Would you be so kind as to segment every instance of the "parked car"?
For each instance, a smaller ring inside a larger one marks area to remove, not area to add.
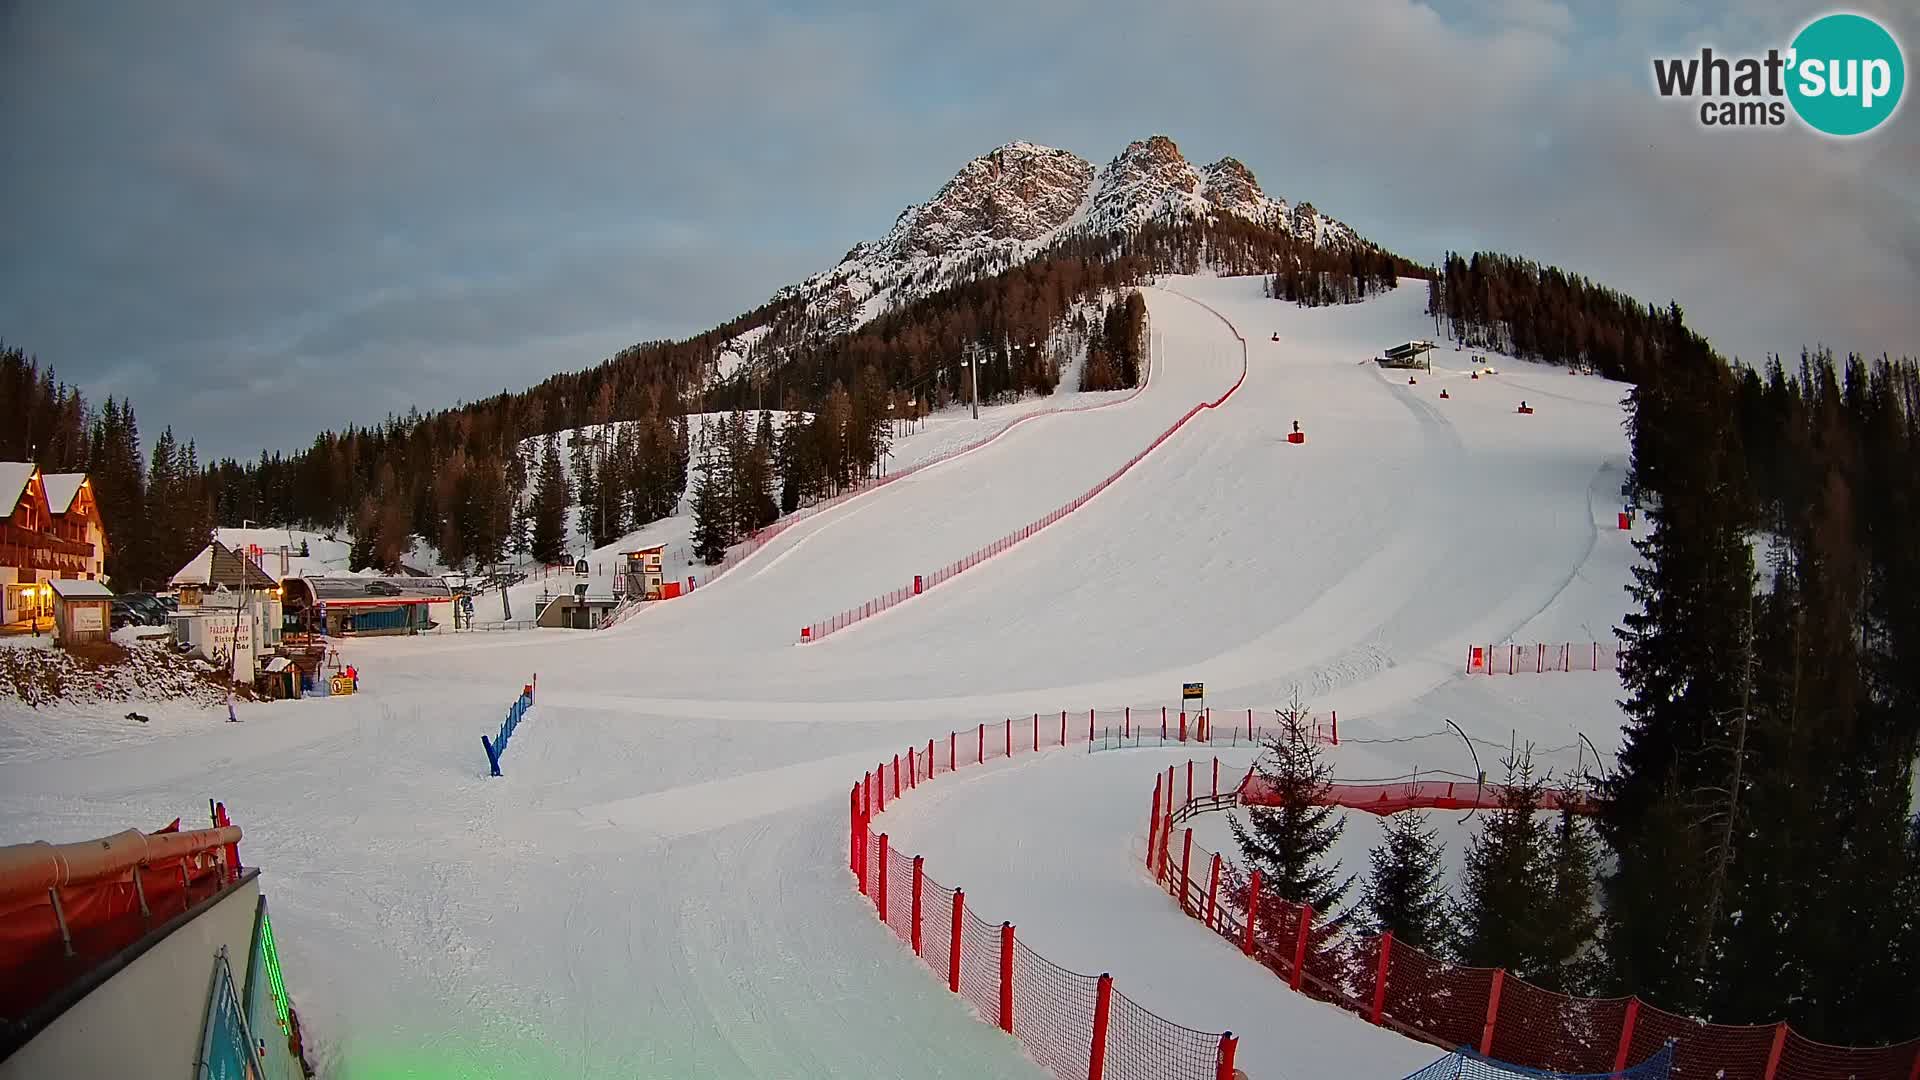
[[[167,624],[169,608],[151,593],[141,592],[124,593],[118,598],[139,615],[142,622],[147,625],[162,626]]]
[[[124,599],[116,598],[111,603],[111,630],[117,630],[130,625],[147,625],[145,617]]]

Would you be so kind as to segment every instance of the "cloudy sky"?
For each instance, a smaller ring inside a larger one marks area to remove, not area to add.
[[[1426,261],[1452,249],[1497,248],[1557,263],[1651,300],[1677,299],[1722,350],[1748,357],[1814,342],[1871,352],[1920,354],[1920,110],[1912,101],[1874,136],[1842,143],[1797,129],[1706,133],[1690,108],[1652,95],[1650,57],[1781,45],[1821,7],[1783,0],[1635,0],[1566,4],[1545,0],[1181,0],[976,0],[967,4],[577,3],[14,3],[0,2],[0,340],[27,348],[94,398],[132,396],[149,437],[167,423],[223,455],[305,444],[316,430],[476,397],[596,362],[628,343],[703,331],[884,231],[905,204],[926,199],[966,160],[1014,138],[1051,144],[1103,163],[1133,139],[1168,133],[1193,160],[1239,156],[1271,193],[1306,199],[1396,251]],[[1911,4],[1861,0],[1853,8],[1883,19],[1917,59],[1920,18]]]

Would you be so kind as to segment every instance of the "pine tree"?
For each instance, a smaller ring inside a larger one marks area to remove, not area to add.
[[[1569,808],[1563,808],[1551,835],[1548,851],[1549,890],[1546,915],[1546,948],[1541,969],[1535,973],[1533,981],[1544,988],[1572,995],[1590,994],[1596,990],[1599,975],[1591,948],[1598,930],[1594,896],[1595,844],[1587,825]]]
[[[1229,825],[1248,868],[1262,873],[1262,896],[1314,907],[1317,925],[1329,926],[1345,917],[1340,907],[1355,881],[1353,876],[1342,877],[1340,863],[1329,856],[1343,829],[1344,820],[1336,807],[1320,805],[1331,782],[1332,770],[1312,738],[1310,713],[1301,706],[1296,692],[1288,708],[1279,711],[1280,731],[1266,738],[1253,770],[1273,795],[1278,805],[1248,807],[1244,823],[1236,813]]]
[[[698,478],[695,482],[692,510],[693,526],[691,539],[695,556],[707,565],[715,565],[723,559],[734,538],[731,531],[733,512],[729,504],[730,480],[725,474],[722,454],[710,448],[703,456]]]
[[[1425,813],[1409,811],[1382,818],[1382,842],[1370,851],[1371,872],[1364,882],[1360,907],[1373,930],[1392,933],[1397,944],[1405,944],[1436,957],[1445,957],[1451,938],[1450,914],[1438,836]]]
[[[567,511],[573,499],[562,464],[557,436],[549,435],[546,440],[533,500],[531,548],[532,558],[541,563],[551,565],[565,561],[568,552],[567,535]]]
[[[1457,953],[1463,966],[1503,968],[1532,982],[1551,967],[1548,914],[1553,885],[1545,829],[1535,815],[1544,784],[1535,777],[1529,751],[1522,750],[1506,758],[1506,779],[1498,807],[1489,813],[1482,830],[1468,845],[1455,919],[1458,927]]]

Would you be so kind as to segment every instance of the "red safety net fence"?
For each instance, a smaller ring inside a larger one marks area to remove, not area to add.
[[[1200,412],[1222,406],[1243,385],[1247,372],[1245,340],[1235,331],[1243,353],[1242,371],[1232,386],[1216,399],[1197,403],[1142,449],[1087,491],[1047,514],[937,569],[915,576],[913,582],[801,628],[799,640],[803,643],[814,642],[898,605],[1012,548],[1076,511],[1104,491],[1162,445]]]
[[[1613,643],[1579,642],[1485,645],[1472,645],[1467,648],[1465,674],[1506,675],[1558,672],[1613,671],[1618,669],[1619,650]]]
[[[970,908],[963,890],[941,884],[928,874],[924,858],[895,851],[875,823],[889,802],[960,768],[1085,741],[1092,730],[1092,712],[1075,717],[1065,712],[985,724],[913,747],[868,771],[850,792],[849,866],[860,892],[874,904],[877,915],[953,993],[964,998],[982,1020],[1009,1034],[1029,1057],[1062,1080],[1231,1080],[1238,1041],[1231,1033],[1200,1031],[1160,1016],[1116,990],[1111,976],[1077,973],[1053,963],[1023,944],[1012,924],[985,918]]]
[[[1619,1073],[1672,1044],[1674,1080],[1920,1080],[1920,1038],[1887,1047],[1855,1048],[1828,1045],[1803,1038],[1784,1023],[1757,1026],[1715,1024],[1666,1012],[1635,997],[1600,999],[1572,997],[1532,985],[1502,970],[1457,967],[1385,935],[1324,923],[1312,908],[1264,894],[1259,876],[1194,842],[1192,828],[1180,826],[1194,815],[1236,804],[1232,795],[1194,797],[1184,793],[1177,766],[1159,775],[1154,793],[1147,854],[1147,868],[1187,914],[1241,949],[1301,993],[1343,1007],[1376,1024],[1447,1049],[1469,1047],[1494,1060],[1561,1073]]]

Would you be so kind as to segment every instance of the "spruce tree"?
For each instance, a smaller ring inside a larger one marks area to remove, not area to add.
[[[1310,715],[1295,694],[1288,708],[1279,711],[1279,730],[1266,738],[1253,770],[1274,796],[1277,805],[1248,807],[1244,821],[1236,813],[1229,824],[1247,867],[1262,873],[1262,896],[1313,906],[1317,925],[1331,925],[1345,918],[1341,906],[1356,879],[1341,874],[1340,863],[1329,856],[1343,829],[1344,820],[1338,807],[1320,805],[1331,782],[1332,770],[1312,738]]]
[[[1518,751],[1506,759],[1506,779],[1498,806],[1487,815],[1482,831],[1469,842],[1455,917],[1458,928],[1457,953],[1463,966],[1504,968],[1531,982],[1551,967],[1549,940],[1552,934],[1548,914],[1552,880],[1545,827],[1535,818],[1543,783],[1535,777],[1529,751]]]
[[[732,532],[733,511],[730,502],[730,483],[722,464],[722,454],[710,448],[704,455],[695,481],[692,502],[693,528],[691,538],[695,556],[708,566],[721,562],[734,538]]]
[[[1407,811],[1382,818],[1382,841],[1370,851],[1371,870],[1362,887],[1361,911],[1374,932],[1392,932],[1396,941],[1444,959],[1451,940],[1449,901],[1444,881],[1439,839],[1425,812]]]
[[[1598,983],[1597,959],[1591,950],[1598,928],[1594,895],[1595,845],[1587,824],[1568,807],[1563,808],[1550,836],[1547,854],[1549,881],[1545,950],[1542,968],[1535,972],[1533,981],[1545,988],[1573,995],[1594,993]]]
[[[561,460],[557,435],[548,435],[546,441],[533,500],[531,549],[534,560],[549,565],[563,562],[567,554],[567,514],[572,498]]]

